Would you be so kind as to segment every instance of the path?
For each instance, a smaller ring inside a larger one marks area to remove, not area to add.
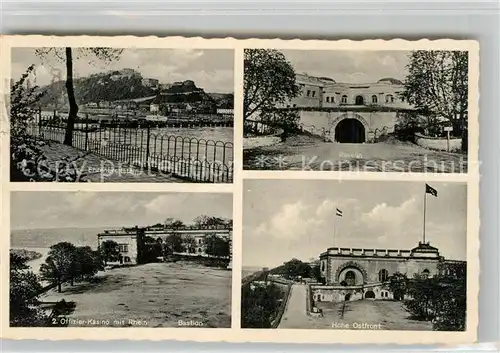
[[[85,175],[84,180],[79,181],[100,182],[146,182],[150,183],[163,182],[183,182],[184,180],[175,177],[169,174],[149,171],[136,167],[130,166],[122,162],[111,160],[93,153],[82,151],[76,148],[59,143],[52,142],[41,147],[50,165],[55,165],[57,162],[67,160],[71,161],[75,160],[77,170]]]
[[[309,326],[309,319],[307,315],[307,302],[306,300],[307,296],[306,285],[300,284],[293,284],[291,289],[291,293],[284,313],[279,324],[278,328],[301,328]]]
[[[308,328],[321,329],[368,329],[387,330],[393,330],[432,331],[432,323],[427,321],[410,320],[409,314],[403,307],[402,303],[395,301],[371,300],[347,301],[343,318],[341,315],[343,303],[333,303],[323,302],[318,305],[323,311],[323,317],[312,319]]]
[[[65,283],[62,293],[52,290],[41,296],[41,302],[50,303],[62,300],[76,303],[76,308],[68,317],[75,320],[82,320],[77,322],[70,322],[69,326],[78,326],[93,327],[104,326],[111,327],[138,326],[134,323],[130,324],[129,320],[135,320],[149,327],[180,327],[179,320],[189,323],[191,321],[201,322],[203,327],[231,327],[231,271],[205,267],[190,263],[180,262],[176,263],[153,263],[137,266],[118,268],[99,273],[93,281],[77,283],[73,286]]]
[[[408,172],[467,173],[467,156],[463,154],[428,150],[413,144],[398,141],[360,144],[337,143],[325,142],[318,138],[310,136],[299,135],[290,137],[286,142],[271,146],[248,149],[244,151],[244,169],[287,170],[319,170]]]

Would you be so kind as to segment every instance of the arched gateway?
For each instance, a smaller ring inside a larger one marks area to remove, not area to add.
[[[357,114],[344,114],[338,117],[332,121],[330,129],[330,136],[332,141],[342,143],[362,143],[366,142],[368,134],[369,128],[368,124],[364,118]]]

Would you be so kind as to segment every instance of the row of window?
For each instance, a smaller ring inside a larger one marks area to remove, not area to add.
[[[389,276],[389,274],[387,270],[383,269],[381,270],[380,270],[378,274],[379,282],[384,282],[388,280]],[[424,269],[422,272],[422,276],[425,277],[429,277],[430,273],[431,272],[427,269]]]
[[[390,94],[389,94],[385,96],[385,102],[388,103],[394,103],[394,96]],[[357,105],[362,104],[364,104],[364,98],[361,96],[357,96],[354,103]],[[333,96],[327,96],[326,99],[326,103],[335,103],[335,97]],[[376,95],[372,95],[371,98],[371,103],[373,104],[377,104],[378,102],[378,96]],[[344,94],[341,98],[341,103],[343,104],[347,104],[348,102],[348,96]]]
[[[387,94],[385,97],[385,103],[393,103],[394,101],[394,96],[391,94]],[[360,104],[364,104],[364,100],[363,96],[357,96],[354,103],[358,105]],[[313,99],[316,95],[316,91],[312,90],[307,90],[307,97],[312,97]],[[335,103],[335,96],[327,96],[326,99],[326,103]],[[379,99],[377,95],[372,95],[371,98],[371,103],[373,104],[377,104]],[[343,104],[347,104],[348,102],[348,96],[344,94],[341,98],[341,103]]]

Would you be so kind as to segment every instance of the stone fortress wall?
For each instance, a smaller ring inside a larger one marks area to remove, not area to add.
[[[321,274],[325,281],[325,285],[310,285],[314,302],[323,301],[340,302],[346,300],[373,299],[392,299],[393,295],[385,285],[388,278],[396,272],[403,273],[410,279],[416,274],[432,277],[438,273],[438,265],[441,261],[445,261],[436,248],[427,243],[420,242],[417,247],[410,250],[379,249],[343,248],[330,248],[320,255],[320,266]]]
[[[400,94],[403,89],[403,83],[397,79],[389,78],[383,78],[377,82],[371,83],[339,83],[330,78],[310,76],[306,74],[296,74],[296,81],[300,89],[298,96],[278,108],[299,109],[301,129],[322,137],[327,141],[336,142],[340,133],[337,128],[343,120],[353,120],[360,122],[346,128],[359,129],[360,138],[355,138],[353,142],[372,142],[381,136],[393,132],[398,112],[412,109],[412,106],[402,100]]]

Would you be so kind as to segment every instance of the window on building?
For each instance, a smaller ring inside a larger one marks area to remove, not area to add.
[[[202,249],[200,248],[198,248],[198,253],[201,253],[202,251]]]
[[[327,96],[326,98],[326,102],[329,103],[330,101],[330,97]]]
[[[119,247],[119,251],[124,253],[128,252],[128,244],[119,244],[118,247]]]
[[[307,90],[307,96],[308,98],[311,94],[311,91],[309,90]]]
[[[126,256],[124,258],[124,262],[127,263],[131,262],[131,261],[130,257]]]
[[[386,103],[392,103],[394,102],[394,98],[391,94],[387,94],[389,95],[386,95]]]
[[[385,269],[383,269],[379,271],[379,282],[384,282],[388,280],[389,274],[388,276],[388,271]]]
[[[335,98],[333,95],[330,99],[331,104],[332,103],[335,103]]]
[[[202,239],[198,239],[198,244],[202,244]]]
[[[428,269],[424,269],[422,272],[422,276],[425,278],[429,278],[430,274],[430,271]]]
[[[377,104],[378,102],[378,97],[376,95],[372,95],[371,100],[372,98],[372,104]]]
[[[344,104],[348,103],[347,102],[347,98],[348,99],[347,95],[343,95],[341,98],[341,102]]]
[[[316,91],[312,91],[312,97],[315,97]]]

